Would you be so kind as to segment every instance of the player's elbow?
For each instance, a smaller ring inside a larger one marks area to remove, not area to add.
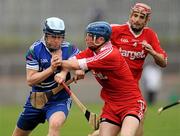
[[[164,68],[168,65],[166,63],[155,63],[162,68]]]
[[[167,60],[166,59],[164,60],[155,60],[156,64],[163,68],[165,68],[167,65]]]
[[[28,86],[32,87],[34,84],[31,79],[27,78],[27,81],[26,81],[28,85]]]
[[[28,86],[32,87],[33,85],[31,82],[27,81]]]
[[[164,62],[160,63],[160,67],[165,68],[167,65],[167,61],[162,61]]]
[[[168,65],[165,63],[166,64],[162,64],[161,67],[164,68]]]

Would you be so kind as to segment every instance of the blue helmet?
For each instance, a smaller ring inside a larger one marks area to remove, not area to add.
[[[51,18],[47,18],[45,22],[43,27],[43,31],[45,34],[60,35],[64,36],[65,34],[65,25],[63,20],[56,17],[49,17]]]
[[[94,22],[89,24],[86,28],[86,33],[89,33],[94,35],[98,37],[104,37],[105,41],[108,41],[110,38],[112,31],[110,24],[106,22],[102,21],[97,21],[99,22]]]

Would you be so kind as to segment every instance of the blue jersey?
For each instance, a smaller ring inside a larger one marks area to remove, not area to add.
[[[50,52],[46,46],[44,41],[43,38],[42,39],[37,41],[31,46],[27,52],[26,57],[26,68],[29,69],[36,70],[40,72],[48,68],[51,64],[51,60],[52,56]],[[36,85],[32,86],[32,92],[36,92],[49,91],[52,89],[57,87],[58,85],[54,80],[54,75],[59,72],[61,71],[61,67],[59,67],[56,72],[55,72],[50,76],[46,79],[40,83]],[[61,56],[63,60],[66,60],[75,55],[79,53],[79,49],[75,46],[71,44],[68,42],[64,41],[61,45],[62,56]],[[63,90],[59,92],[59,93],[52,97],[52,99],[64,99],[69,98],[69,95],[65,92],[67,91]],[[68,74],[66,78],[66,80],[70,79],[70,74]]]

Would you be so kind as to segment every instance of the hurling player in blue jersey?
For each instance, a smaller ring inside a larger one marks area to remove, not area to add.
[[[31,46],[27,52],[26,59],[26,75],[28,85],[32,87],[31,92],[30,90],[30,95],[25,103],[23,112],[21,113],[17,122],[17,125],[12,135],[13,136],[28,136],[31,132],[39,123],[44,123],[46,119],[49,123],[48,136],[59,136],[59,130],[64,123],[69,112],[71,105],[71,100],[69,96],[64,89],[55,95],[53,95],[50,99],[43,107],[39,109],[33,106],[30,101],[32,95],[31,94],[35,92],[45,92],[58,87],[58,83],[54,81],[54,75],[62,70],[59,65],[60,60],[66,60],[75,55],[79,53],[79,49],[75,47],[75,46],[64,40],[65,36],[65,26],[63,20],[56,17],[51,17],[45,20],[43,29],[44,35],[41,39],[37,41]],[[66,71],[63,73],[66,74],[66,80],[70,79],[70,74]]]

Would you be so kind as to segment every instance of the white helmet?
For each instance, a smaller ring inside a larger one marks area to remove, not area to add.
[[[65,34],[65,25],[63,20],[59,18],[55,17],[49,17],[51,18],[47,18],[45,22],[44,21],[43,31],[45,34],[60,35],[64,36]]]

